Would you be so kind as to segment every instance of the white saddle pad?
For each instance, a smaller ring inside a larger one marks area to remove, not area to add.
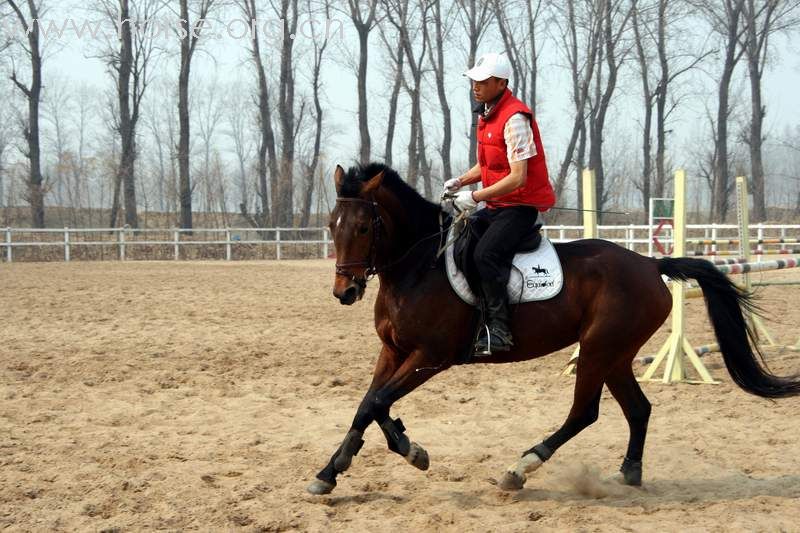
[[[513,304],[551,299],[560,293],[563,285],[563,274],[559,258],[553,245],[547,238],[542,238],[541,244],[535,251],[527,253],[518,253],[514,256],[508,287],[509,301]],[[477,305],[478,299],[471,290],[465,276],[456,267],[454,256],[454,245],[452,242],[445,252],[447,276],[454,290],[462,300],[471,305]],[[448,234],[448,242],[452,240],[454,228]]]

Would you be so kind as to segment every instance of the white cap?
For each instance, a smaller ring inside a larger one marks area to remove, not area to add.
[[[491,77],[495,77],[503,79],[509,79],[511,75],[511,67],[505,53],[486,53],[480,57],[472,68],[463,73],[468,77],[475,81],[482,81]]]

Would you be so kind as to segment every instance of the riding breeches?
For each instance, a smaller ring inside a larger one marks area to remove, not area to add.
[[[481,279],[481,284],[485,291],[489,289],[493,294],[484,294],[484,296],[505,298],[507,284],[509,279],[512,260],[521,242],[530,235],[538,217],[538,211],[535,207],[523,206],[508,207],[491,209],[487,208],[478,211],[473,215],[481,225],[489,225],[481,237],[474,250],[474,261]]]

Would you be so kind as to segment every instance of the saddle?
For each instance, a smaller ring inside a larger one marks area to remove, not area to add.
[[[519,245],[513,260],[508,286],[509,302],[515,304],[549,299],[555,297],[560,291],[563,285],[563,275],[560,261],[553,245],[548,239],[542,237],[540,232],[541,224],[537,223],[531,227],[531,231]],[[445,253],[447,275],[453,289],[463,301],[474,306],[479,305],[480,279],[473,258],[475,246],[488,227],[488,221],[468,218],[451,227],[448,236],[449,245]]]

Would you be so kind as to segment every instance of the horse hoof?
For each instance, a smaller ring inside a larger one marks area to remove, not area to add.
[[[631,461],[626,457],[620,469],[623,478],[622,483],[629,486],[641,486],[642,482],[642,461]]]
[[[517,491],[522,489],[526,481],[525,477],[511,471],[506,471],[501,478],[498,485],[503,491]]]
[[[410,449],[408,453],[405,457],[408,463],[417,468],[424,471],[429,468],[430,463],[428,454],[425,449],[413,441],[410,445]]]
[[[314,495],[324,495],[329,494],[337,484],[317,479],[307,486],[307,491]]]

